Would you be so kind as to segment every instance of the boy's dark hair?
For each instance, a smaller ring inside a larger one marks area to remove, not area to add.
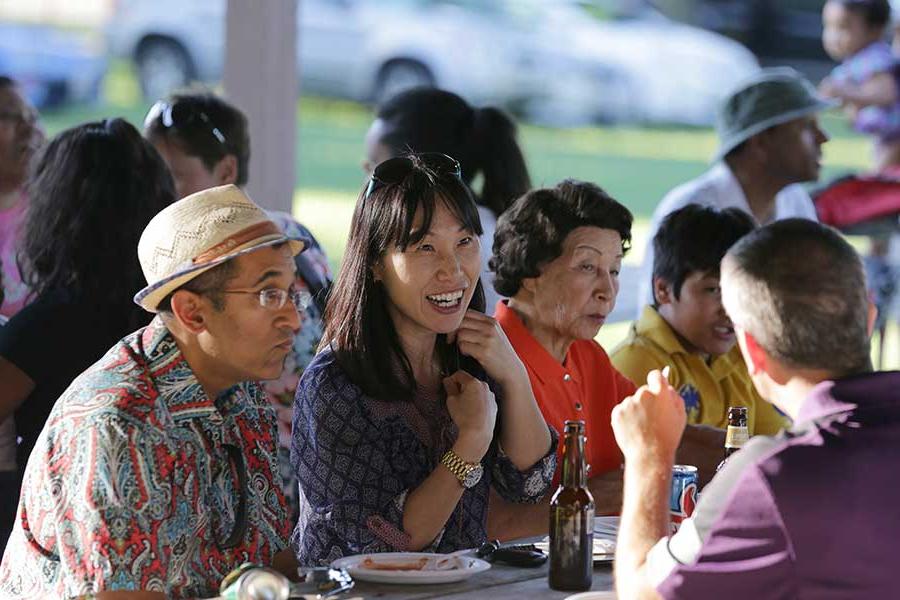
[[[732,245],[755,228],[755,223],[747,213],[735,208],[721,210],[696,204],[690,204],[665,216],[653,240],[654,254],[652,281],[660,277],[672,286],[675,299],[679,299],[684,281],[695,272],[718,275],[721,260]],[[654,307],[657,304],[654,291]]]
[[[870,27],[885,27],[890,23],[891,17],[891,8],[889,0],[838,0],[838,2],[848,10],[861,15]]]
[[[172,106],[179,105],[179,111],[188,114],[205,115],[206,119],[200,117],[188,119],[182,127],[177,122],[167,127],[162,121],[162,114],[145,125],[145,135],[152,142],[163,140],[174,144],[190,156],[198,156],[208,170],[212,170],[220,160],[232,153],[237,159],[237,174],[236,185],[243,186],[247,184],[250,153],[250,143],[247,120],[243,112],[223,99],[210,92],[193,93],[174,93],[165,101]],[[224,143],[214,134],[212,127],[216,128],[224,138]]]
[[[571,232],[580,227],[590,226],[617,231],[621,237],[623,254],[630,248],[633,217],[629,210],[598,186],[591,183],[572,180],[565,180],[555,187],[532,190],[517,200],[499,219],[494,237],[493,254],[488,265],[495,274],[494,287],[498,293],[511,298],[519,292],[523,279],[538,277],[545,265],[562,255],[564,241]]]

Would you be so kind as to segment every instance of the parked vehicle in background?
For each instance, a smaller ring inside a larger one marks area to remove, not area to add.
[[[18,81],[33,104],[41,110],[70,102],[92,102],[98,99],[101,84],[107,68],[106,52],[100,39],[90,39],[89,35],[45,25],[0,22],[0,73],[10,76]]]
[[[578,106],[598,119],[611,122],[667,123],[705,126],[713,124],[717,104],[737,83],[749,77],[760,68],[756,58],[742,45],[720,35],[674,21],[666,17],[641,0],[544,0],[545,12],[542,19],[548,33],[557,32],[558,44],[564,44],[582,61],[593,61],[604,78],[593,85],[593,94],[579,93],[574,96],[554,85],[556,105]]]
[[[834,65],[822,48],[822,10],[826,0],[653,0],[661,12],[690,24],[723,34],[745,45],[766,65],[791,65],[815,80],[825,75]]]
[[[524,93],[516,78],[528,64],[528,55],[522,53],[521,33],[507,23],[473,11],[457,3],[416,0],[302,0],[298,13],[298,67],[305,92],[373,103],[402,89],[419,85],[437,85],[454,91],[473,101],[514,105]],[[195,80],[216,81],[222,77],[224,54],[224,0],[121,0],[106,32],[112,54],[134,60],[145,97],[155,98]]]
[[[405,88],[429,84],[456,92],[475,104],[496,103],[530,119],[549,124],[568,125],[600,120],[610,122],[665,122],[708,126],[713,120],[715,106],[732,82],[750,75],[758,66],[751,53],[730,39],[673,21],[635,0],[625,0],[628,9],[607,10],[608,0],[302,0],[298,17],[298,65],[304,92],[375,103]],[[107,30],[111,53],[134,61],[146,97],[157,98],[194,80],[215,81],[222,77],[224,53],[224,0],[120,0]]]

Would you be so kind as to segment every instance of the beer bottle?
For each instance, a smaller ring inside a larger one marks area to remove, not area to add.
[[[593,564],[593,537],[595,505],[591,494],[588,490],[584,452],[584,421],[565,421],[565,431],[561,470],[561,482],[550,503],[550,547],[549,587],[557,590],[570,591],[588,590],[592,586]]]
[[[718,465],[717,470],[722,469],[731,455],[742,447],[749,439],[749,435],[747,415],[748,408],[744,407],[730,407],[728,410],[728,421],[724,449],[724,456],[722,462]]]

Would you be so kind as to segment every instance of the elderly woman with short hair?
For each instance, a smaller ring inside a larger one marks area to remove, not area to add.
[[[567,180],[552,188],[529,191],[501,216],[496,232],[491,263],[497,291],[510,299],[498,303],[494,314],[527,371],[537,403],[548,425],[562,431],[566,420],[584,420],[586,428],[586,461],[590,468],[588,485],[594,497],[597,514],[617,514],[622,506],[622,456],[613,436],[610,417],[613,407],[636,390],[635,385],[615,369],[605,351],[594,339],[614,307],[619,288],[619,274],[622,261],[630,246],[632,218],[630,211],[595,184]],[[537,506],[514,506],[493,495],[487,523],[489,538],[507,539],[547,533],[549,495]],[[687,426],[676,460],[684,464],[707,464],[709,455],[721,449],[722,437],[697,426]]]
[[[618,291],[621,263],[630,245],[632,220],[630,211],[594,184],[568,180],[553,188],[533,190],[522,197],[499,218],[491,262],[497,291],[510,299],[498,303],[494,314],[526,368],[541,412],[549,425],[561,432],[567,419],[582,419],[586,426],[586,462],[590,465],[589,486],[594,496],[598,514],[619,512],[621,504],[621,453],[615,442],[609,419],[613,406],[635,391],[635,385],[616,371],[602,347],[593,339],[613,309]],[[540,506],[513,506],[494,496],[491,500],[488,524],[490,537],[508,538],[544,533],[548,525],[547,506],[549,495]]]

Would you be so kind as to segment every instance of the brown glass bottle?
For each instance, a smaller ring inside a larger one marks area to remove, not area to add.
[[[745,407],[730,407],[728,410],[728,417],[723,460],[717,467],[717,471],[723,468],[730,456],[737,451],[749,440],[748,417],[748,409]]]
[[[592,586],[593,561],[594,502],[587,483],[584,449],[585,438],[583,421],[566,421],[562,455],[561,482],[550,503],[550,551],[549,586],[555,590],[572,591],[587,590]]]

